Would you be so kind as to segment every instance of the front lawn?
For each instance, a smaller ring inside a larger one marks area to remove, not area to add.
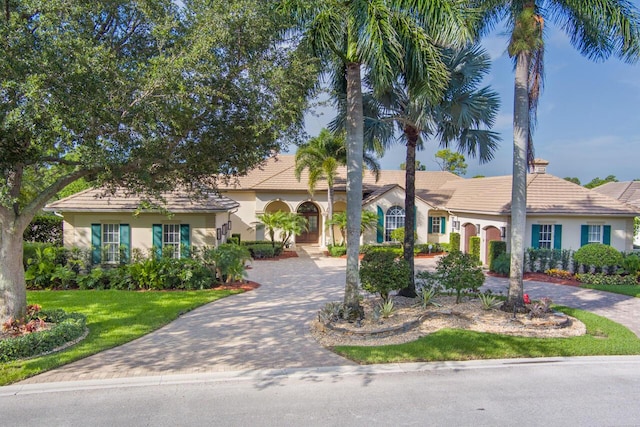
[[[168,292],[138,292],[113,290],[99,291],[92,290],[84,291],[28,291],[28,304],[38,304],[47,309],[60,308],[68,312],[79,312],[86,315],[89,334],[81,343],[61,352],[26,360],[0,364],[0,385],[6,385],[122,344],[133,340],[161,327],[175,319],[180,315],[197,307],[241,291],[229,290],[176,291]]]
[[[334,348],[335,352],[358,363],[364,364],[385,363],[487,359],[569,356],[617,355],[640,354],[640,339],[628,329],[603,317],[581,310],[558,306],[558,309],[584,322],[587,328],[587,334],[579,337],[565,338],[536,338],[518,337],[453,329],[444,329],[406,344],[379,346],[338,346]]]

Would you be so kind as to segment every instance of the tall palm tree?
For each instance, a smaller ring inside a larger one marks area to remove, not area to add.
[[[390,128],[397,127],[399,139],[406,144],[405,179],[405,230],[413,230],[415,226],[415,217],[411,214],[415,209],[415,195],[416,149],[421,149],[425,141],[438,140],[441,147],[448,147],[453,141],[457,141],[457,149],[470,156],[478,156],[481,162],[486,162],[492,159],[499,140],[498,134],[487,129],[492,126],[499,110],[499,99],[497,93],[487,87],[477,88],[490,69],[490,60],[487,54],[476,46],[468,46],[457,50],[445,49],[442,56],[450,76],[446,89],[439,99],[433,100],[426,85],[410,88],[401,79],[387,91],[376,96],[372,92],[366,95],[368,110],[371,114],[365,123],[371,124],[369,135],[385,148],[398,140]],[[406,231],[404,241],[404,257],[414,272],[414,259],[415,234]],[[410,298],[415,296],[415,281],[412,273],[410,284],[399,293]],[[330,126],[340,127],[342,113]]]
[[[537,103],[543,79],[544,27],[548,22],[555,24],[567,33],[573,46],[589,59],[599,61],[607,59],[613,54],[630,63],[640,59],[640,11],[626,0],[473,0],[471,5],[483,8],[485,13],[480,25],[480,33],[492,29],[499,21],[506,20],[510,37],[508,52],[515,62],[513,141],[514,145],[511,212],[511,267],[508,296],[504,309],[513,310],[523,306],[523,283],[524,237],[526,233],[526,181],[527,167],[533,152],[532,133],[535,122]]]
[[[347,265],[344,303],[356,313],[361,312],[358,296],[358,260],[362,194],[362,172],[364,137],[361,70],[364,66],[370,73],[372,88],[382,88],[391,84],[400,70],[411,70],[412,84],[428,74],[434,87],[444,88],[448,77],[435,44],[458,44],[469,37],[462,5],[453,0],[281,0],[281,7],[295,19],[297,34],[302,34],[303,40],[325,64],[340,64],[340,74],[345,76],[347,113],[346,128],[347,154]],[[439,31],[428,31],[424,29],[435,25]]]
[[[333,217],[334,184],[338,171],[338,167],[346,165],[346,149],[344,133],[334,134],[323,128],[318,136],[299,146],[295,158],[295,175],[299,182],[303,170],[308,169],[309,173],[308,181],[309,191],[312,195],[319,180],[326,179],[327,183],[328,217],[327,225]],[[363,161],[365,166],[375,174],[379,174],[380,167],[376,159],[367,153],[363,153]],[[335,246],[334,228],[329,226],[330,241]]]

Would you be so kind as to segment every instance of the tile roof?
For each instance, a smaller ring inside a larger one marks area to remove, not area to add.
[[[304,170],[299,181],[295,177],[295,155],[279,155],[268,159],[260,166],[251,171],[247,175],[236,178],[227,183],[221,182],[218,188],[222,191],[228,190],[281,191],[285,190],[304,191],[308,189],[308,171]],[[365,171],[363,178],[363,191],[375,191],[382,187],[394,184],[404,187],[405,181],[405,172],[401,170],[381,170],[379,179],[376,183],[375,175],[369,171]],[[433,171],[416,171],[416,189],[437,189],[447,182],[453,180],[462,180],[464,179],[449,172]],[[337,171],[337,177],[334,184],[334,188],[339,191],[344,191],[346,187],[346,167],[339,167]],[[327,189],[326,180],[321,180],[317,183],[315,191],[322,191]]]
[[[626,182],[609,182],[594,188],[593,191],[612,197],[622,202],[633,206],[640,207],[640,181],[628,181]]]
[[[529,174],[527,178],[527,214],[589,215],[612,215],[629,216],[638,214],[638,209],[622,203],[612,198],[549,174]],[[510,214],[511,206],[511,176],[498,176],[500,177],[475,178],[462,181],[453,181],[442,186],[439,192],[446,208],[453,211],[493,214]]]
[[[130,212],[139,209],[144,201],[148,199],[138,195],[128,194],[122,190],[116,190],[113,194],[105,192],[102,188],[87,190],[48,204],[45,208],[46,211],[73,212]],[[195,213],[222,212],[237,208],[239,204],[230,198],[211,193],[196,199],[189,197],[186,192],[176,190],[162,193],[163,200],[152,200],[162,208],[173,213]],[[149,209],[149,211],[156,211],[159,209]]]

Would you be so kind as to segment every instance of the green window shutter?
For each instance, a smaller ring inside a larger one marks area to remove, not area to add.
[[[428,217],[428,233],[433,233],[433,219],[432,217]]]
[[[156,255],[159,257],[163,256],[162,255],[162,234],[163,228],[161,224],[153,224],[152,227],[152,244],[156,251]]]
[[[603,243],[606,245],[610,245],[611,243],[611,226],[609,225],[604,225],[603,228]]]
[[[92,256],[92,264],[100,264],[102,260],[102,250],[101,246],[102,228],[101,224],[91,224],[91,234]]]
[[[384,241],[384,213],[381,207],[377,205],[377,215],[378,219],[377,228],[376,239],[377,243],[383,243]]]
[[[581,246],[583,246],[587,244],[588,242],[588,225],[581,225]]]
[[[441,217],[441,231],[440,229],[441,234],[446,234],[446,217]]]
[[[121,263],[129,263],[130,259],[131,251],[130,224],[120,224],[120,246],[124,249],[122,255]]]
[[[562,225],[554,225],[554,246],[553,244],[554,249],[562,249]]]
[[[190,251],[190,228],[189,224],[180,224],[181,252],[181,257],[189,257]]]
[[[532,226],[531,247],[534,248],[539,248],[540,232],[540,225],[536,224],[533,224]]]

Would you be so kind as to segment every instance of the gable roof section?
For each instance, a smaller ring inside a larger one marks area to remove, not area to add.
[[[145,199],[138,195],[130,195],[122,190],[117,190],[114,194],[106,193],[103,188],[86,190],[57,201],[48,204],[44,210],[48,211],[71,212],[132,212],[139,209]],[[210,193],[201,198],[193,199],[185,192],[175,191],[161,193],[165,203],[160,200],[154,201],[161,207],[172,213],[202,213],[225,212],[236,208],[240,205],[230,198]],[[141,212],[153,212],[158,210],[151,209],[146,210]]]
[[[632,216],[637,214],[637,210],[612,198],[585,188],[560,178],[547,174],[529,174],[527,178],[527,214],[562,215],[605,215]],[[443,199],[449,196],[445,204],[447,209],[454,211],[493,214],[511,215],[511,176],[499,176],[501,177],[475,178],[460,182],[456,181],[445,184],[440,190]]]
[[[247,175],[236,178],[227,183],[221,182],[219,186],[220,191],[239,190],[268,191],[307,191],[309,175],[306,169],[302,172],[299,182],[295,176],[295,155],[279,155],[267,159],[264,164],[250,171]],[[399,185],[404,187],[405,179],[405,171],[399,170],[381,170],[379,180],[375,180],[375,175],[369,171],[365,171],[363,178],[363,191],[368,192],[373,192],[390,185]],[[438,188],[450,180],[465,180],[449,172],[431,171],[416,171],[416,189]],[[346,191],[346,167],[338,167],[337,176],[334,183],[334,189],[338,191]],[[327,191],[327,186],[326,180],[322,179],[317,183],[315,191]]]
[[[621,202],[637,207],[640,207],[640,181],[630,181],[626,182],[609,182],[594,188],[593,191],[609,196],[616,199]]]

